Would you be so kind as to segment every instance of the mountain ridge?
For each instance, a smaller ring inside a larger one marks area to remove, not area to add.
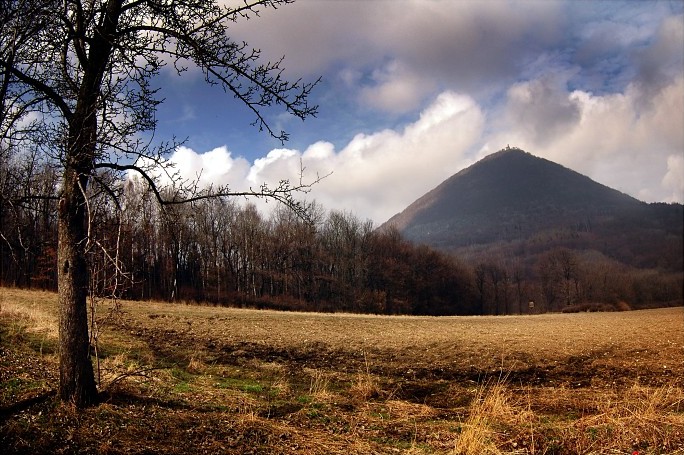
[[[514,242],[523,243],[550,236],[566,238],[551,243],[578,249],[597,249],[603,254],[636,267],[657,267],[663,264],[657,256],[664,253],[667,257],[666,269],[675,270],[682,261],[671,249],[673,245],[681,244],[684,210],[681,204],[646,203],[593,180],[569,168],[514,147],[504,149],[490,155],[448,178],[380,226],[383,230],[393,225],[406,239],[449,253],[472,254],[473,247],[477,246],[483,251],[473,259],[480,259],[495,252],[487,245],[499,245]],[[641,251],[653,246],[653,253]],[[642,260],[632,260],[636,255]]]

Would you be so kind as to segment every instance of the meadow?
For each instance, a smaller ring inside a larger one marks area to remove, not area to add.
[[[0,446],[2,453],[217,454],[684,454],[684,308],[673,308],[606,313],[546,314],[528,316],[422,317],[280,312],[153,302],[97,302],[94,318],[94,366],[102,394],[102,404],[79,412],[57,400],[57,315],[56,294],[0,287]]]

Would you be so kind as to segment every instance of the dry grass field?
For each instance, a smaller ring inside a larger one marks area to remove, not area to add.
[[[590,313],[495,317],[386,317],[339,314],[286,313],[160,303],[122,302],[115,312],[106,301],[98,305],[96,374],[101,382],[102,404],[80,412],[55,400],[57,369],[56,294],[0,288],[0,453],[237,454],[684,454],[684,309],[678,308],[614,313]]]

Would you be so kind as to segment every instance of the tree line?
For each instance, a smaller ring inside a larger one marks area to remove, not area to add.
[[[447,256],[424,247],[414,247],[393,230],[382,232],[376,231],[370,221],[362,222],[351,213],[332,211],[328,213],[314,203],[309,206],[307,220],[282,205],[266,218],[251,203],[243,204],[241,199],[207,198],[180,205],[160,206],[142,180],[129,180],[124,184],[117,208],[107,194],[89,197],[92,237],[98,239],[99,246],[88,251],[91,291],[98,295],[117,295],[123,298],[202,302],[295,310],[370,312],[392,314],[454,314],[472,311],[473,298],[466,269]],[[56,260],[56,198],[33,196],[55,194],[59,180],[49,165],[31,165],[38,157],[3,163],[0,173],[0,184],[4,190],[0,205],[2,240],[0,245],[1,279],[3,285],[57,289]]]
[[[89,225],[100,245],[88,251],[91,290],[95,295],[147,300],[151,299],[292,310],[441,315],[464,314],[512,314],[565,310],[589,303],[638,307],[676,302],[680,297],[681,277],[628,268],[618,262],[565,248],[556,248],[524,261],[496,256],[469,266],[446,254],[407,242],[396,229],[376,230],[371,221],[362,221],[350,212],[328,211],[315,203],[309,205],[307,220],[281,205],[266,217],[254,206],[239,199],[209,198],[180,205],[160,206],[144,181],[131,179],[121,184],[121,196],[115,200],[103,193],[90,195],[90,217],[97,220]],[[3,161],[0,171],[1,271],[1,284],[55,290],[57,286],[56,256],[57,246],[57,191],[59,180],[53,166],[36,154],[18,154],[15,160]]]

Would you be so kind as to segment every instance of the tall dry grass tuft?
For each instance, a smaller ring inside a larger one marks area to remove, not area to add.
[[[362,402],[364,402],[372,398],[380,396],[382,390],[378,380],[370,371],[370,364],[364,352],[364,360],[365,370],[356,374],[356,379],[350,388],[350,394],[355,398]]]
[[[549,420],[541,414],[535,414],[528,405],[501,381],[489,386],[481,386],[470,407],[467,420],[463,423],[452,453],[456,455],[528,453],[547,453],[551,449],[565,453],[597,454],[602,453],[637,453],[684,454],[684,389],[675,383],[659,387],[648,387],[637,384],[623,390],[608,390],[597,393],[571,391],[562,388],[544,393],[552,393],[553,397],[527,397],[528,402],[543,403],[545,408],[558,418]],[[563,419],[558,412],[564,408],[568,413]]]
[[[500,448],[507,447],[515,450],[520,445],[524,444],[526,448],[519,447],[525,453],[534,453],[534,425],[535,415],[528,408],[518,405],[513,399],[512,394],[503,381],[499,380],[492,385],[485,385],[480,387],[470,407],[467,420],[463,423],[452,453],[454,455],[474,455],[483,454],[496,455],[512,452],[508,451],[504,452]]]
[[[636,384],[619,395],[609,398],[605,397],[596,405],[598,412],[578,419],[571,425],[563,429],[562,436],[566,446],[578,453],[590,453],[599,450],[627,450],[660,453],[684,453],[684,391],[681,387],[671,384],[654,388]]]
[[[245,394],[237,394],[232,397],[233,403],[230,403],[235,415],[241,423],[249,422],[255,422],[259,420],[259,413],[260,405],[258,399],[253,397],[248,396]]]
[[[192,352],[189,357],[188,361],[187,372],[194,374],[201,374],[205,373],[208,367],[204,360],[207,358],[206,352],[200,349],[197,349]]]
[[[317,369],[312,369],[307,371],[310,376],[310,380],[309,395],[319,402],[325,402],[331,399],[333,395],[329,389],[329,379],[324,372]]]

